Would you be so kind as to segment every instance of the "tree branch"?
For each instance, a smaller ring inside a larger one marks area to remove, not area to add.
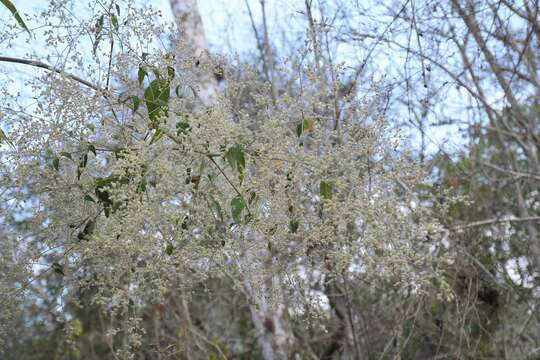
[[[71,74],[47,64],[40,61],[17,58],[10,57],[0,56],[0,62],[4,62],[22,64],[44,69],[57,73],[82,84],[102,94],[107,98],[106,92],[98,86],[75,75]]]
[[[523,222],[540,221],[540,216],[526,216],[528,217],[514,218],[495,218],[484,220],[454,226],[449,229],[454,230],[462,230],[468,228],[477,227],[494,224],[507,222],[512,223]]]

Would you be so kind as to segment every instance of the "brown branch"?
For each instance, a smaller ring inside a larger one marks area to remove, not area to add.
[[[482,37],[480,29],[475,18],[460,5],[458,0],[452,0],[453,7],[455,8],[462,19],[478,45],[491,69],[494,74],[496,79],[499,84],[512,108],[515,112],[518,123],[526,129],[531,137],[538,142],[539,139],[536,137],[530,124],[520,109],[519,103],[515,97],[508,81],[504,78],[501,68],[494,55],[488,47],[486,40]],[[472,1],[467,2],[471,11],[474,11]]]
[[[75,75],[71,74],[47,64],[40,61],[17,58],[10,57],[0,56],[0,62],[4,62],[22,64],[44,69],[57,73],[82,84],[100,93],[104,94],[105,97],[107,97],[106,92],[98,86]]]
[[[531,179],[540,180],[540,176],[535,174],[531,173],[516,171],[508,169],[505,169],[491,163],[487,162],[480,162],[484,165],[500,172],[509,174],[517,178],[527,178]]]
[[[477,227],[507,222],[512,223],[527,222],[538,221],[540,220],[540,216],[526,216],[528,217],[514,218],[495,218],[478,221],[465,224],[456,225],[450,228],[452,230],[462,230],[468,228]]]

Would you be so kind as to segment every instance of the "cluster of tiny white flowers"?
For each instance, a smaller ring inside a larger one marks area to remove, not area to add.
[[[330,273],[364,277],[368,283],[388,282],[398,290],[420,292],[430,287],[432,277],[438,277],[438,258],[426,246],[426,234],[437,237],[437,227],[425,206],[410,207],[414,186],[422,181],[422,171],[398,152],[383,118],[366,110],[378,94],[359,100],[351,98],[339,120],[339,132],[330,129],[334,119],[316,71],[299,67],[286,76],[304,84],[272,100],[269,87],[255,79],[250,69],[234,66],[226,67],[227,88],[211,107],[202,110],[195,97],[177,95],[174,90],[192,86],[189,57],[177,49],[176,56],[155,53],[143,61],[163,77],[170,65],[176,69],[168,105],[168,116],[161,116],[157,128],[148,117],[143,88],[135,78],[141,62],[135,39],[143,42],[160,36],[155,26],[141,24],[132,8],[125,18],[137,23],[116,34],[127,50],[115,57],[109,76],[120,89],[105,96],[57,74],[47,74],[31,81],[42,104],[25,115],[22,110],[9,115],[9,137],[14,147],[2,148],[2,157],[10,166],[2,166],[2,187],[12,189],[13,198],[25,203],[24,212],[38,249],[53,249],[67,288],[96,289],[93,302],[125,322],[111,330],[110,337],[122,330],[128,335],[129,345],[119,350],[119,356],[128,357],[131,349],[141,344],[140,304],[161,301],[172,286],[186,289],[210,276],[232,276],[238,284],[252,284],[246,291],[270,304],[279,303],[284,294],[268,283],[283,282],[296,297],[306,296],[306,272]],[[72,62],[74,69],[94,80],[99,80],[77,53]],[[320,300],[309,298],[304,302],[315,319],[324,318]],[[125,104],[130,95],[139,97],[141,105],[137,112]],[[48,45],[60,46],[51,31]],[[237,156],[232,163],[227,156]],[[349,270],[362,267],[362,272]]]

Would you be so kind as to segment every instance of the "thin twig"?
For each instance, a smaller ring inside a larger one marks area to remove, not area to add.
[[[460,230],[468,228],[477,227],[494,224],[500,223],[511,222],[521,222],[538,221],[540,220],[540,216],[526,216],[528,217],[514,218],[496,218],[478,221],[465,224],[456,225],[450,228],[452,230]]]
[[[212,156],[208,156],[212,163],[217,167],[220,172],[235,191],[237,195],[241,197],[245,205],[249,215],[251,216],[252,215],[247,203],[241,193],[231,180],[229,178],[223,170],[217,163]]]

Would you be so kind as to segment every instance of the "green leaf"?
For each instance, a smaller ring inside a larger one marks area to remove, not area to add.
[[[218,220],[221,222],[223,222],[223,215],[221,207],[218,201],[211,195],[209,195],[209,206],[216,220]]]
[[[238,196],[237,196],[231,200],[231,214],[234,221],[234,222],[238,224],[241,223],[241,215],[243,211],[246,206],[244,201],[242,197]]]
[[[191,128],[190,124],[187,122],[178,122],[176,125],[177,131],[177,135],[187,135]]]
[[[52,268],[54,271],[56,273],[63,276],[65,275],[63,266],[59,263],[58,262],[54,262],[52,265]]]
[[[146,191],[147,185],[148,183],[146,179],[144,178],[142,178],[137,187],[137,193],[142,193]]]
[[[96,55],[97,48],[102,37],[101,35],[97,35],[93,45],[93,54]]]
[[[148,75],[145,69],[141,66],[140,65],[138,72],[138,79],[139,85],[143,85],[142,84],[144,80],[144,77]]]
[[[160,116],[167,116],[168,110],[168,103],[170,95],[170,90],[169,85],[166,81],[158,79],[154,79],[150,84],[144,91],[145,100],[152,128],[157,128]]]
[[[110,197],[109,188],[111,188],[113,184],[117,182],[118,178],[115,176],[111,176],[106,178],[96,178],[95,183],[95,193],[99,201],[107,205],[112,205],[113,203]]]
[[[96,34],[100,34],[103,28],[104,20],[104,15],[101,15],[97,20],[95,26],[96,30]]]
[[[112,14],[110,18],[111,20],[112,26],[113,24],[114,29],[118,31],[119,27],[118,20],[116,16],[117,15]]]
[[[251,205],[256,201],[258,197],[256,193],[253,190],[250,194],[250,197],[248,201],[249,205]]]
[[[60,158],[57,157],[53,158],[52,164],[53,168],[57,171],[59,170],[59,159]]]
[[[87,194],[84,196],[84,200],[86,201],[95,202],[97,201],[91,196]]]
[[[0,129],[0,144],[5,140],[7,140],[7,136],[6,135],[2,129]]]
[[[289,223],[289,229],[291,232],[292,233],[296,233],[299,227],[299,222],[297,220],[293,220],[291,219]]]
[[[171,255],[172,254],[174,250],[174,246],[172,244],[168,243],[166,247],[165,251],[167,255]]]
[[[95,189],[95,193],[97,197],[97,199],[107,207],[111,205],[113,203],[111,199],[110,200],[110,195],[109,191],[100,187]]]
[[[89,219],[86,224],[84,228],[77,236],[78,239],[81,240],[89,240],[88,236],[92,235],[95,229],[95,221],[91,219]]]
[[[79,168],[83,169],[84,168],[86,167],[88,159],[88,155],[86,154],[84,154],[81,158],[80,162],[79,163]]]
[[[225,154],[225,158],[228,162],[233,170],[238,170],[240,182],[242,182],[244,174],[245,164],[245,154],[242,145],[236,144],[228,148]]]
[[[169,79],[169,81],[172,81],[174,79],[175,75],[175,69],[173,67],[169,66],[167,66],[167,70]]]
[[[95,26],[96,32],[96,36],[93,45],[93,53],[95,56],[97,48],[102,37],[101,33],[103,28],[104,20],[104,15],[101,15],[97,20]]]
[[[299,138],[305,130],[311,130],[313,127],[313,122],[312,120],[304,119],[304,120],[298,123],[296,129],[296,133]]]
[[[301,122],[297,125],[296,130],[297,137],[300,137],[302,135],[303,131],[303,129],[302,122]]]
[[[131,96],[131,98],[133,105],[133,112],[135,113],[138,109],[140,105],[140,98],[136,96]]]
[[[67,158],[71,160],[73,160],[71,154],[67,152],[60,152],[60,155]]]
[[[229,148],[225,154],[225,157],[229,163],[232,168],[235,169],[245,168],[245,158],[244,151],[241,144],[235,144]]]
[[[331,199],[332,196],[332,192],[333,188],[332,184],[321,180],[319,189],[320,191],[320,197],[323,199]]]
[[[94,145],[90,143],[88,143],[88,151],[92,152],[94,155],[95,157],[97,154],[96,149]]]
[[[12,14],[21,27],[27,31],[30,35],[30,31],[23,20],[18,11],[14,5],[10,0],[0,0],[0,4],[1,2]]]
[[[187,230],[188,228],[189,217],[187,216],[185,216],[181,225],[181,227],[183,230]]]

